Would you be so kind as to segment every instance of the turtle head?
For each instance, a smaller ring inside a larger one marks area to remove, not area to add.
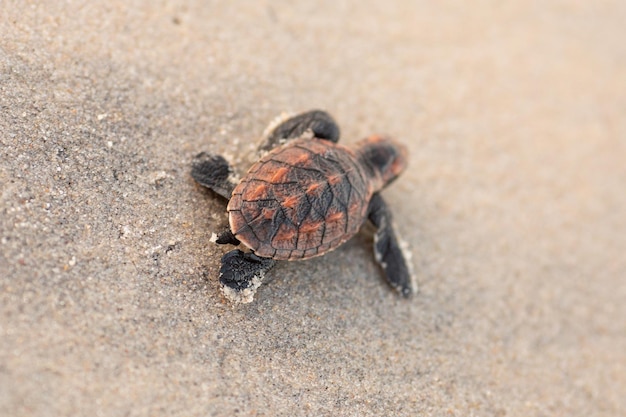
[[[358,149],[357,153],[360,160],[370,173],[375,184],[374,189],[377,190],[381,189],[397,178],[400,174],[406,168],[408,152],[406,146],[386,137],[375,135],[367,138],[357,143]]]

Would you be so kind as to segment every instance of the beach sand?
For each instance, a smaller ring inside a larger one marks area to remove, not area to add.
[[[348,1],[292,2],[122,1],[32,2],[8,0],[0,20],[0,416],[417,416],[626,416],[626,4],[622,2],[476,2]],[[383,193],[409,249],[421,292],[407,301],[387,287],[373,258],[371,233],[365,231],[328,256],[277,265],[251,304],[234,306],[222,296],[217,277],[221,255],[229,249],[210,243],[211,235],[226,227],[225,203],[190,179],[190,161],[200,150],[221,153],[243,169],[253,161],[255,144],[268,122],[283,111],[300,111],[321,108],[333,114],[342,128],[342,143],[353,143],[372,133],[388,133],[409,146],[409,170]]]

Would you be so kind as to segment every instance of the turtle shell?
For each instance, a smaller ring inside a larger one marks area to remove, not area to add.
[[[321,255],[336,248],[358,232],[366,217],[368,204],[373,191],[364,168],[350,149],[326,140],[314,139],[297,139],[273,150],[255,163],[234,190],[228,205],[229,220],[232,233],[259,256],[282,260],[305,259]]]

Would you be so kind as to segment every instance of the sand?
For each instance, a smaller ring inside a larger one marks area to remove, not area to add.
[[[626,416],[626,133],[626,4],[616,1],[496,2],[331,1],[311,2],[102,1],[10,2],[3,2],[0,23],[0,415],[7,416],[392,416]],[[260,288],[253,303],[234,307],[220,292],[217,277],[220,256],[228,250],[209,241],[226,224],[225,203],[193,182],[189,174],[192,157],[203,150],[224,154],[242,168],[251,162],[253,146],[270,120],[282,112],[324,108],[338,119],[345,144],[375,132],[388,133],[408,145],[411,154],[409,171],[384,192],[412,256],[421,293],[409,300],[400,299],[384,282],[371,253],[372,234],[364,232],[333,253],[302,263],[282,263],[270,272],[274,279]]]

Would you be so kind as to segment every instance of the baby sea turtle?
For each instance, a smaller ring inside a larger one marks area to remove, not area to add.
[[[356,234],[368,219],[376,229],[374,240],[374,256],[384,271],[387,281],[404,296],[409,296],[413,291],[410,272],[392,225],[390,212],[379,191],[393,181],[406,168],[407,152],[404,146],[383,136],[371,136],[349,147],[338,145],[339,129],[332,117],[324,111],[314,110],[275,123],[268,128],[259,148],[262,157],[248,171],[242,179],[238,181],[234,170],[223,157],[203,152],[195,157],[192,168],[192,177],[200,184],[229,200],[227,207],[230,229],[217,237],[216,243],[238,245],[242,242],[250,251],[233,250],[222,257],[220,279],[225,295],[234,302],[250,302],[268,270],[275,265],[276,260],[302,260],[322,255],[336,248]]]

